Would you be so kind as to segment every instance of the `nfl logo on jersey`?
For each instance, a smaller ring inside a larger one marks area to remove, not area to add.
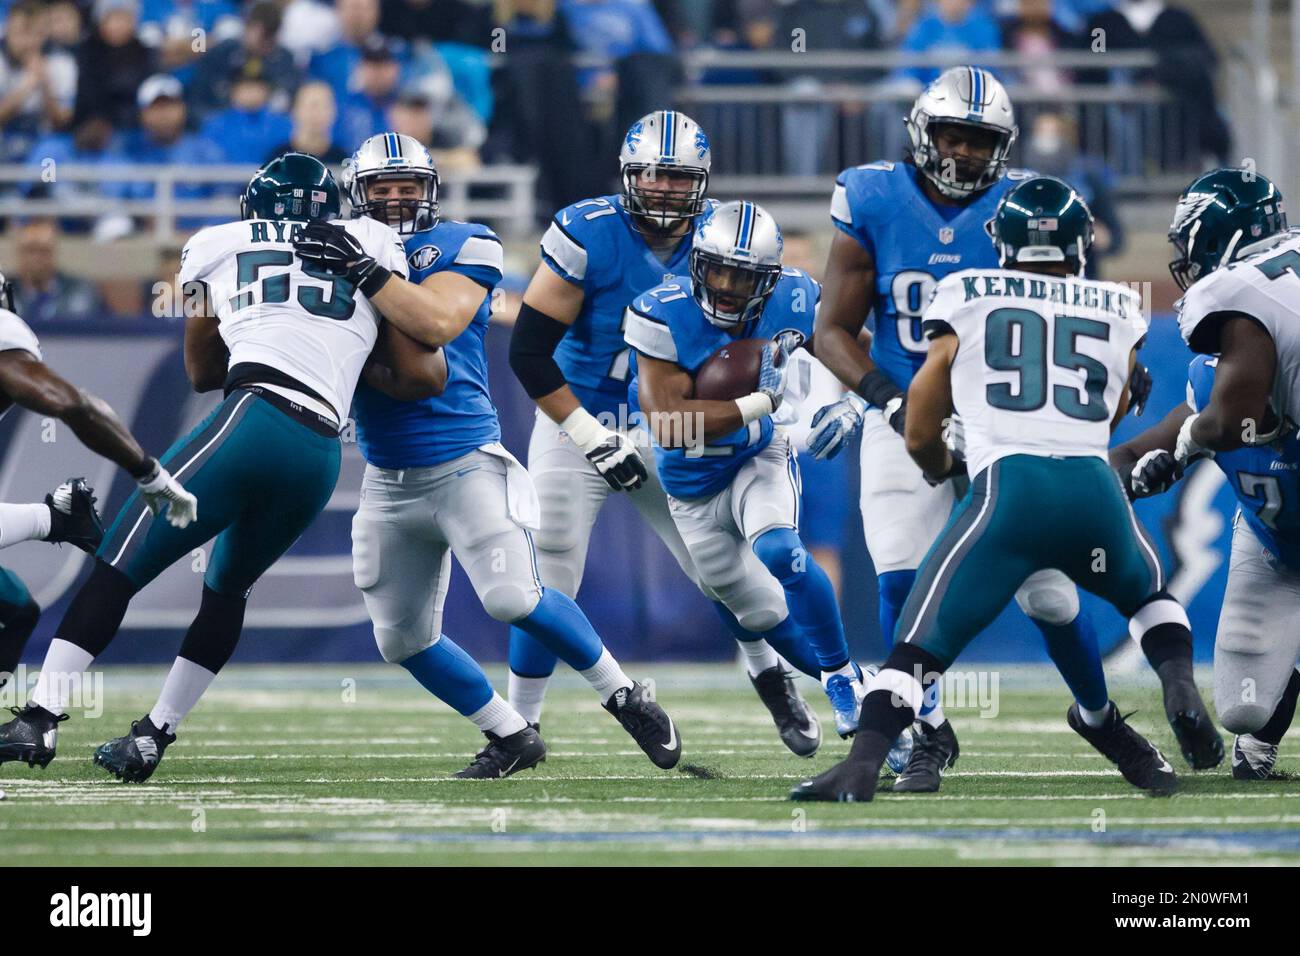
[[[938,237],[940,242],[946,245],[952,243],[955,237],[954,229],[950,227],[943,227],[939,229]]]

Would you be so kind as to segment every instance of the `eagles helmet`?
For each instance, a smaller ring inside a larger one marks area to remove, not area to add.
[[[697,227],[689,257],[692,294],[710,322],[720,328],[729,329],[758,318],[780,279],[783,241],[779,227],[765,210],[750,201],[734,201],[720,205]]]
[[[287,152],[262,166],[248,184],[241,199],[241,219],[304,220],[337,218],[341,209],[339,188],[331,172],[321,161],[312,156],[297,152]]]
[[[1287,229],[1287,222],[1282,195],[1270,180],[1248,168],[1220,168],[1199,176],[1181,193],[1167,237],[1179,255],[1169,266],[1173,278],[1184,291],[1204,275],[1253,251],[1261,244]]]
[[[354,218],[369,216],[389,225],[403,235],[431,229],[438,222],[438,198],[440,179],[429,151],[414,137],[393,132],[376,134],[365,140],[351,157],[345,161],[343,169],[343,186],[348,196]],[[370,185],[384,179],[417,180],[422,194],[416,198],[370,199],[368,193]]]
[[[913,163],[948,198],[965,198],[991,186],[1004,175],[1012,146],[1018,134],[1012,104],[1002,84],[989,71],[976,67],[963,66],[947,69],[920,94],[904,122],[911,138]],[[994,149],[989,159],[942,156],[934,141],[935,127],[951,125],[986,131],[993,135]]]
[[[1000,264],[1005,267],[1012,263],[1051,262],[1069,262],[1075,275],[1082,275],[1094,236],[1094,218],[1085,201],[1068,183],[1051,176],[1038,176],[1019,183],[1002,197],[994,215],[985,225],[998,253]]]
[[[620,151],[620,163],[623,186],[622,203],[640,232],[667,233],[684,220],[691,220],[704,211],[711,159],[711,152],[708,138],[698,124],[683,113],[671,110],[659,110],[642,117],[629,128]],[[665,190],[647,187],[641,177],[649,169],[653,174],[680,175],[691,178],[691,186],[683,190]]]

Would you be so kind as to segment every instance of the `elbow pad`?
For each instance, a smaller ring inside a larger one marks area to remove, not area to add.
[[[521,306],[512,334],[509,355],[510,365],[529,397],[535,400],[551,393],[568,383],[553,356],[555,349],[571,328],[525,303]]]

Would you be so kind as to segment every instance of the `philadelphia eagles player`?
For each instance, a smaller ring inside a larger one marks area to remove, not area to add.
[[[132,597],[172,563],[216,536],[204,580],[201,604],[154,709],[132,724],[129,734],[105,743],[95,752],[94,762],[122,780],[142,782],[154,772],[182,719],[193,708],[237,645],[249,592],[261,574],[285,552],[325,505],[333,491],[340,463],[339,429],[360,375],[388,384],[428,377],[428,389],[439,390],[447,379],[445,362],[406,364],[410,343],[397,325],[382,324],[373,299],[407,300],[405,252],[396,233],[370,218],[347,223],[343,240],[321,221],[339,215],[339,190],[330,172],[314,157],[289,152],[269,162],[251,180],[242,198],[242,220],[204,229],[191,238],[183,252],[180,280],[205,298],[204,307],[186,321],[185,366],[196,391],[224,389],[225,399],[211,415],[169,449],[161,460],[204,501],[201,514],[173,479],[165,491],[173,523],[152,520],[151,506],[159,493],[145,487],[127,500],[100,545],[92,574],[74,598],[52,643],[29,704],[0,729],[2,751],[45,766],[54,756],[56,727],[67,716],[68,682],[64,676],[83,672],[115,636]],[[295,253],[295,240],[314,246],[319,255],[309,264]],[[412,334],[433,334],[425,324],[406,323]]]
[[[1093,232],[1092,216],[1080,196],[1060,180],[1041,176],[1016,185],[1002,198],[990,228],[1003,268],[963,270],[941,280],[921,320],[930,348],[909,389],[905,439],[908,452],[924,475],[937,480],[968,469],[972,486],[925,557],[901,615],[894,649],[868,688],[859,731],[846,761],[793,789],[792,800],[870,801],[889,747],[921,708],[926,693],[974,637],[994,619],[1029,575],[1051,567],[1115,605],[1137,635],[1156,634],[1191,645],[1184,609],[1166,592],[1156,550],[1146,538],[1106,457],[1111,431],[1128,409],[1128,383],[1147,324],[1138,294],[1123,286],[1081,278]],[[1095,642],[1085,640],[1068,650],[1073,695],[1067,723],[1139,788],[1167,793],[1177,784],[1174,772],[1163,756],[1128,724],[1110,700]],[[943,439],[944,424],[957,411],[964,422],[966,463],[955,459]]]
[[[1215,705],[1221,723],[1235,734],[1231,772],[1237,779],[1274,779],[1278,745],[1292,722],[1300,686],[1300,488],[1300,448],[1295,421],[1300,412],[1300,314],[1300,234],[1288,230],[1282,196],[1271,181],[1251,169],[1217,169],[1195,179],[1180,196],[1169,235],[1178,255],[1170,270],[1186,293],[1177,306],[1181,331],[1197,355],[1189,368],[1187,404],[1175,408],[1160,424],[1112,451],[1112,458],[1135,498],[1164,491],[1196,460],[1213,457],[1238,498],[1227,587],[1223,598],[1214,650]]]
[[[445,390],[435,397],[405,397],[362,383],[354,398],[358,443],[368,463],[353,529],[353,565],[383,658],[406,668],[423,686],[478,726],[489,742],[458,778],[499,778],[532,768],[545,759],[546,749],[537,730],[494,691],[481,667],[441,631],[453,553],[491,617],[517,627],[578,670],[599,694],[602,702],[658,767],[671,768],[681,758],[681,736],[646,686],[627,678],[583,613],[564,592],[539,582],[531,529],[537,527],[537,498],[528,473],[500,442],[500,426],[489,390],[484,340],[490,320],[491,294],[503,276],[501,241],[484,225],[440,219],[438,212],[439,177],[427,149],[411,136],[385,132],[364,141],[344,169],[353,214],[389,224],[402,235],[411,279],[456,308],[463,330],[445,346],[450,372]]]

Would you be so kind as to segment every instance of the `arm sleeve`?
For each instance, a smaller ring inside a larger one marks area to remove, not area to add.
[[[529,397],[534,400],[550,394],[566,384],[567,380],[554,358],[555,349],[569,330],[568,326],[524,303],[512,331],[509,353],[509,364]]]

